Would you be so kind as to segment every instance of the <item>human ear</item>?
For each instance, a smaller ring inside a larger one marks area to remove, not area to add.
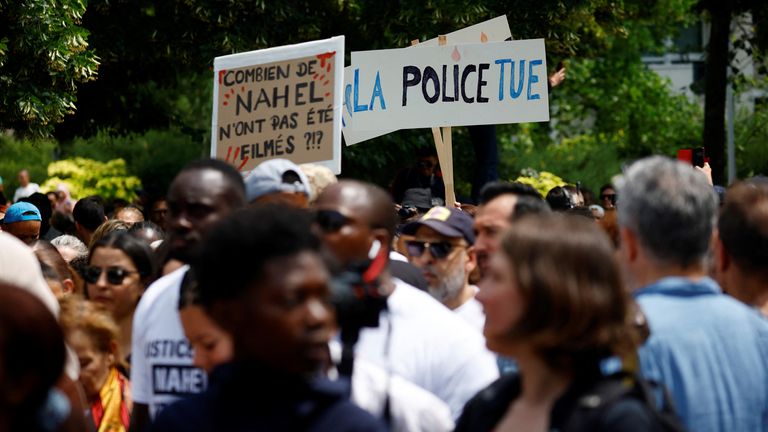
[[[622,252],[622,256],[629,264],[637,260],[639,249],[638,239],[635,233],[625,227],[620,227],[619,233],[620,237],[620,249]]]
[[[474,246],[472,246],[466,249],[467,259],[465,265],[465,272],[468,274],[472,273],[477,267],[477,258]]]
[[[371,234],[373,237],[369,251],[369,259],[374,259],[375,257],[384,253],[388,254],[390,249],[391,239],[387,230],[382,228],[376,228],[371,231]]]
[[[116,341],[111,341],[110,344],[109,351],[107,355],[107,359],[110,366],[113,366],[117,364],[117,358],[116,354],[118,350],[118,346]]]
[[[722,241],[719,237],[715,237],[713,244],[715,260],[715,270],[718,275],[722,274],[729,270],[731,263],[730,257]]]
[[[67,278],[62,281],[62,290],[64,295],[69,295],[73,293],[75,285],[73,280],[69,278]]]

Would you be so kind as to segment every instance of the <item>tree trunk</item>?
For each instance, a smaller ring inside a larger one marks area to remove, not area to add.
[[[727,82],[727,70],[729,63],[729,44],[730,28],[732,11],[730,1],[711,0],[705,2],[705,7],[710,13],[711,31],[707,51],[705,86],[705,105],[703,139],[706,155],[710,157],[714,184],[725,184],[724,168],[725,164],[725,109]]]

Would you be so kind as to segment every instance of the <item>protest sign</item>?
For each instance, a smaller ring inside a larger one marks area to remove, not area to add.
[[[350,131],[532,122],[549,120],[546,59],[543,39],[529,40],[357,52],[353,54],[354,67],[350,97],[345,99],[345,111],[352,116],[352,123],[346,126]]]
[[[504,41],[511,38],[511,31],[505,14],[504,15],[499,17],[461,29],[445,35],[447,44],[460,44]],[[394,132],[397,128],[385,130],[352,130],[345,125],[351,125],[352,119],[348,110],[343,110],[344,138],[346,145],[351,145]],[[344,89],[345,105],[352,106],[349,100],[352,96],[352,91],[355,63],[353,57],[351,66],[344,68]],[[437,37],[416,45],[420,47],[428,47],[440,45]]]
[[[337,175],[341,168],[341,117],[343,76],[344,36],[330,39],[218,57],[214,60],[214,79],[211,156],[229,162],[241,171],[247,172],[263,161],[275,158],[285,158],[297,163],[316,163],[328,167]]]

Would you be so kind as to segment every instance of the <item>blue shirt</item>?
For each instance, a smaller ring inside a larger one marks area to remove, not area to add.
[[[683,277],[667,277],[635,292],[635,296],[648,320],[651,336],[639,351],[641,370],[644,377],[662,382],[670,391],[679,414],[689,430],[699,432],[719,431],[728,432],[768,431],[768,321],[753,309],[723,294],[714,280],[705,278],[695,282]]]

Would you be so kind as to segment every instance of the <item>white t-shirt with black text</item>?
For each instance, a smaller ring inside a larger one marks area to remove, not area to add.
[[[193,366],[193,350],[185,335],[178,313],[181,283],[189,266],[184,266],[179,269],[159,279],[150,286],[142,297],[134,314],[132,338],[131,381],[133,402],[149,405],[150,417],[154,418],[164,407],[185,396],[202,392],[207,386],[207,375],[203,370]]]

